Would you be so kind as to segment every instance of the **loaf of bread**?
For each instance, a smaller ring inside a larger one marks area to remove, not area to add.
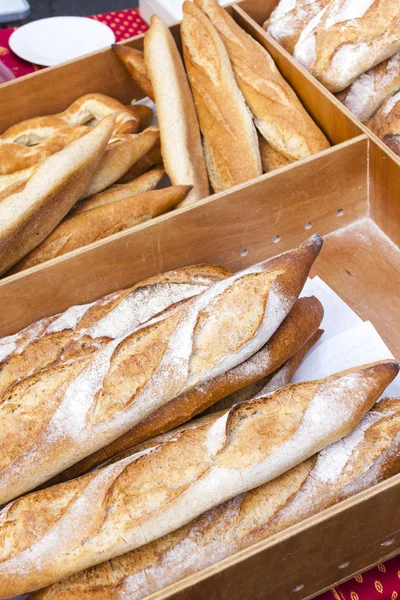
[[[398,52],[400,48],[400,8],[398,0],[331,0],[327,6],[315,16],[302,33],[295,47],[294,56],[302,64],[326,87],[333,92],[341,92],[364,72]]]
[[[0,339],[0,397],[19,381],[44,369],[96,351],[110,341],[126,334],[175,304],[202,293],[212,285],[232,275],[228,270],[212,265],[200,265],[180,269],[155,276],[140,282],[129,288],[112,293],[92,303],[71,307],[63,313],[40,320],[16,334]]]
[[[371,120],[367,124],[370,129],[396,154],[400,156],[400,91],[386,101]]]
[[[283,475],[249,492],[240,495],[209,511],[182,528],[152,543],[106,562],[29,596],[29,600],[123,600],[140,600],[155,592],[227,557],[337,503],[378,483],[400,471],[400,399],[386,399],[375,405],[350,435],[328,447]]]
[[[67,147],[48,158],[40,164],[29,179],[0,192],[0,274],[4,273],[47,238],[76,202],[88,186],[103,157],[115,124],[115,115],[109,115],[86,135],[70,143]]]
[[[264,27],[273,38],[290,53],[293,54],[294,48],[302,32],[306,26],[321,10],[327,6],[330,0],[281,0],[271,14],[270,18],[264,23]]]
[[[339,374],[324,380],[287,386],[267,396],[237,405],[221,416],[207,417],[206,423],[179,431],[159,443],[120,461],[77,479],[23,497],[9,504],[0,514],[0,596],[15,595],[32,591],[146,544],[181,527],[212,507],[274,479],[351,432],[400,370],[396,363],[386,362],[343,375]]]
[[[318,329],[299,350],[298,350],[281,366],[261,379],[242,388],[234,392],[215,403],[201,414],[206,415],[228,410],[238,403],[252,399],[258,396],[265,395],[274,391],[290,383],[298,367],[307,353],[321,337],[323,330]],[[299,302],[306,300],[312,300],[302,298]],[[296,304],[295,306],[292,312],[296,309]],[[286,323],[284,322],[281,327]]]
[[[299,299],[290,313],[266,345],[258,352],[246,361],[220,376],[210,380],[170,401],[112,443],[80,461],[50,481],[53,484],[71,479],[86,472],[122,452],[128,451],[147,440],[170,430],[188,421],[209,407],[211,411],[216,402],[218,406],[225,401],[220,398],[230,398],[244,391],[261,382],[258,392],[266,385],[265,378],[272,373],[313,337],[323,318],[323,307],[315,297]],[[235,402],[228,401],[226,408],[230,408]],[[246,399],[254,397],[250,395]]]
[[[82,196],[82,199],[92,196],[106,189],[111,185],[123,177],[134,164],[149,152],[159,140],[160,134],[158,127],[149,127],[142,132],[136,135],[124,135],[108,144],[107,149],[89,185]]]
[[[288,165],[294,162],[288,158],[278,151],[273,148],[260,134],[259,137],[259,144],[262,167],[263,173],[268,173],[277,169]]]
[[[191,186],[170,186],[161,190],[150,191],[134,196],[101,205],[92,209],[67,218],[39,245],[14,266],[8,274],[13,274],[32,267],[67,253],[144,222],[167,212],[183,201],[191,190]]]
[[[42,143],[35,146],[26,146],[12,142],[0,144],[0,176],[9,175],[34,166],[46,159],[48,157],[63,149],[76,139],[81,137],[90,131],[89,127],[81,126],[65,126],[57,130]]]
[[[58,130],[67,126],[86,125],[92,127],[99,123],[104,117],[115,113],[115,123],[113,133],[116,136],[140,131],[143,127],[143,118],[146,123],[152,110],[140,105],[125,106],[115,99],[100,93],[91,93],[83,96],[76,100],[64,111],[55,115],[36,117],[17,123],[0,135],[0,144],[9,143],[14,143],[26,146],[34,146],[45,141]]]
[[[183,184],[192,186],[192,190],[182,205],[190,204],[209,195],[209,184],[202,147],[199,125],[193,99],[181,57],[171,33],[166,25],[157,17],[153,15],[150,29],[146,32],[144,42],[146,66],[151,82],[154,93],[160,129],[161,143],[161,151],[166,172],[174,185]]]
[[[273,148],[291,160],[303,159],[328,148],[330,144],[324,135],[311,118],[304,108],[293,90],[281,75],[270,55],[257,41],[247,34],[219,4],[216,0],[195,0],[195,4],[201,8],[216,28],[227,50],[237,82],[254,117],[255,124],[262,135]]]
[[[158,185],[162,179],[165,173],[163,168],[159,167],[150,170],[137,178],[125,184],[115,184],[103,191],[80,202],[70,211],[69,216],[75,216],[96,208],[115,202],[136,196],[154,190]]]
[[[134,80],[141,89],[151,100],[155,101],[154,90],[148,74],[143,52],[125,45],[113,44],[112,48],[114,52],[122,62]]]
[[[214,285],[200,295],[170,309],[137,329],[129,330],[94,353],[45,370],[23,380],[2,397],[0,420],[0,504],[36,487],[80,460],[115,440],[172,399],[222,374],[248,359],[265,345],[291,310],[305,282],[311,267],[322,246],[322,238],[316,234],[298,248],[245,270]]]
[[[150,150],[129,169],[126,173],[117,183],[125,183],[137,178],[148,171],[151,168],[156,165],[160,165],[163,161],[161,153],[161,146],[159,138],[158,140]]]
[[[354,114],[363,122],[365,122],[372,118],[384,101],[400,90],[400,51],[390,58],[377,65],[361,75],[347,88],[343,91],[337,94],[338,99]]]
[[[236,83],[227,51],[215,28],[196,5],[191,2],[185,2],[183,6],[183,19],[181,25],[181,33],[185,63],[195,102],[201,130],[204,137],[204,148],[208,172],[213,189],[218,192],[260,176],[262,172],[257,136],[252,120],[252,116]]]

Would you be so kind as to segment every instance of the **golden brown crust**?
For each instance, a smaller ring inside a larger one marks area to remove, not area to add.
[[[10,193],[1,199],[0,257],[0,274],[4,273],[36,247],[51,233],[72,207],[86,189],[104,154],[115,123],[115,115],[109,115],[93,130],[81,138],[72,142],[64,149],[50,157],[40,164],[23,189]]]
[[[155,189],[159,184],[165,173],[164,169],[159,167],[151,170],[137,178],[125,184],[114,184],[107,189],[79,203],[70,211],[69,216],[75,216],[82,213],[97,207],[106,205],[126,198],[133,197],[138,195]]]
[[[386,101],[371,120],[366,125],[385,143],[398,155],[400,156],[400,91]]]
[[[190,2],[185,2],[183,6],[183,20],[181,26],[181,33],[185,63],[195,102],[201,130],[204,137],[204,148],[207,166],[212,186],[218,192],[258,177],[262,171],[257,138],[251,115],[236,82],[226,49],[214,27],[197,6]]]
[[[216,0],[195,0],[195,4],[201,8],[216,28],[228,52],[239,87],[254,117],[256,127],[273,148],[291,160],[303,159],[330,147],[328,140],[309,115],[292,89],[279,72],[272,58],[262,46],[245,32],[219,4]]]
[[[154,92],[147,70],[143,52],[125,45],[113,44],[112,49],[124,65],[134,80],[143,91],[151,100],[155,101]]]
[[[173,186],[160,190],[154,190],[120,200],[105,204],[66,219],[54,230],[46,240],[17,264],[10,273],[16,273],[72,251],[153,218],[170,210],[183,200],[190,191],[191,186]]]
[[[148,171],[148,170],[156,165],[162,165],[163,160],[161,153],[161,144],[159,138],[152,148],[130,168],[127,172],[117,183],[125,183],[133,180],[137,178]]]
[[[166,432],[188,421],[211,406],[209,413],[230,408],[235,402],[222,406],[220,400],[243,388],[261,380],[278,368],[313,336],[321,323],[323,315],[322,304],[314,297],[298,300],[291,312],[264,348],[242,364],[222,375],[209,381],[170,401],[121,437],[92,455],[84,459],[53,479],[51,483],[58,483],[78,476],[86,472],[122,452],[128,451],[147,440]],[[213,410],[215,403],[217,407]]]
[[[339,374],[320,381],[302,383],[285,387],[271,395],[237,405],[224,415],[180,431],[146,452],[138,454],[76,480],[25,497],[10,504],[0,515],[0,548],[4,549],[0,567],[0,594],[8,593],[15,594],[27,592],[141,546],[183,526],[207,510],[238,495],[263,485],[304,461],[327,446],[350,434],[399,371],[398,364],[387,363],[374,366],[343,376]],[[35,515],[35,507],[44,505],[45,498],[48,516],[30,531],[29,546],[33,552],[26,553],[27,542],[24,536],[18,535],[31,515]],[[245,538],[255,529],[251,521],[240,533]],[[317,418],[321,427],[314,427]]]
[[[263,173],[267,173],[291,164],[293,162],[281,153],[276,150],[260,135],[258,135],[259,141],[260,153],[263,171]]]

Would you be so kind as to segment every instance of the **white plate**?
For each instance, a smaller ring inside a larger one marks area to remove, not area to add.
[[[39,20],[26,24],[15,31],[9,39],[9,45],[15,54],[28,61],[37,64],[47,66],[55,65],[108,46],[116,41],[114,32],[106,25],[98,21],[84,17],[66,17],[53,17]]]

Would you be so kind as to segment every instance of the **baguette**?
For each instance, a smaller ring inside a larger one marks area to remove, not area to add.
[[[370,129],[396,154],[400,156],[400,91],[386,101],[371,120],[367,124]]]
[[[372,118],[384,101],[400,90],[400,51],[390,58],[377,65],[361,75],[353,82],[351,86],[336,95],[339,100],[356,116],[363,122],[365,122]]]
[[[306,26],[322,9],[326,7],[330,0],[293,0],[281,0],[271,14],[270,18],[264,23],[264,27],[271,36],[286,50],[292,55],[296,44],[302,32]]]
[[[136,135],[126,135],[108,145],[106,152],[94,176],[81,198],[84,199],[94,195],[104,190],[124,176],[128,170],[152,148],[157,143],[160,134],[158,127],[149,127],[141,133]]]
[[[303,159],[328,148],[331,145],[304,108],[293,90],[280,74],[272,58],[264,48],[241,28],[216,0],[195,0],[195,4],[203,10],[218,31],[227,50],[237,82],[254,117],[256,126],[262,135],[273,148],[291,160]]]
[[[183,5],[183,19],[181,25],[181,33],[185,63],[195,102],[201,130],[204,137],[204,146],[207,167],[212,186],[216,192],[224,190],[257,177],[262,173],[257,137],[250,112],[237,85],[226,49],[214,27],[197,6],[186,1]]]
[[[288,158],[281,153],[276,150],[260,135],[258,135],[261,160],[262,165],[263,173],[267,173],[291,164],[293,161]]]
[[[64,149],[69,144],[76,139],[78,139],[90,131],[89,127],[81,126],[66,126],[59,129],[44,142],[36,146],[25,146],[14,143],[0,144],[0,176],[9,175],[34,166],[41,162],[50,156]]]
[[[160,165],[163,161],[161,153],[161,146],[159,138],[158,140],[150,150],[129,169],[126,173],[117,183],[125,183],[137,178],[148,171],[151,168],[156,165]]]
[[[29,600],[122,600],[139,600],[175,582],[215,563],[294,524],[366,489],[400,472],[400,399],[386,399],[377,404],[361,421],[357,428],[343,440],[337,442],[283,475],[251,491],[238,496],[209,511],[191,523],[159,540],[85,571],[29,596]]]
[[[315,332],[322,320],[323,314],[322,306],[316,297],[299,299],[291,312],[266,345],[257,353],[246,361],[222,375],[211,380],[170,401],[112,443],[74,465],[48,483],[53,484],[73,478],[86,472],[122,452],[128,451],[147,440],[168,431],[189,420],[209,407],[210,413],[214,404],[220,400],[234,391],[246,389],[259,380],[264,381],[266,376],[274,371],[304,344]]]
[[[353,83],[361,74],[400,51],[400,9],[398,0],[367,0],[363,3],[352,0],[332,0],[327,6],[315,16],[303,31],[295,48],[294,57],[303,65],[324,85],[332,92],[340,92]]]
[[[144,40],[146,67],[153,87],[160,129],[161,149],[165,169],[174,185],[182,184],[194,186],[182,205],[188,205],[209,195],[209,185],[202,147],[198,121],[192,95],[182,61],[174,40],[167,26],[157,17],[153,15],[150,28],[146,33]]]
[[[167,212],[183,201],[190,191],[191,187],[182,185],[169,187],[161,190],[155,190],[102,205],[77,215],[67,218],[51,233],[49,237],[15,265],[9,274],[13,274],[32,267],[52,259],[139,224]]]
[[[62,578],[146,544],[181,527],[207,510],[238,495],[272,480],[351,432],[400,370],[397,364],[388,362],[343,375],[339,374],[321,381],[294,384],[261,398],[237,405],[221,416],[217,415],[198,426],[181,430],[155,446],[75,480],[37,492],[10,503],[0,514],[0,596],[25,593],[55,582]]]
[[[323,330],[317,330],[304,344],[300,349],[295,352],[287,361],[274,371],[261,379],[243,388],[238,390],[223,398],[208,408],[202,415],[206,415],[228,410],[236,404],[273,392],[291,382],[292,378],[305,355],[309,351],[322,335]]]
[[[131,198],[140,194],[154,190],[158,185],[162,179],[165,173],[164,169],[159,167],[151,170],[128,183],[124,184],[117,184],[113,185],[104,191],[97,194],[77,204],[69,214],[71,216],[75,216],[97,207],[102,206],[128,198]]]
[[[109,115],[86,135],[72,142],[67,147],[42,162],[27,182],[23,182],[5,190],[0,195],[0,274],[5,272],[42,242],[54,229],[76,202],[87,187],[104,154],[115,123],[115,115]]]
[[[113,441],[177,396],[222,374],[248,359],[264,345],[290,312],[305,282],[311,267],[321,248],[322,238],[316,234],[298,248],[245,270],[214,285],[198,296],[175,306],[139,328],[129,331],[91,354],[40,372],[20,382],[4,395],[0,407],[0,504],[38,486],[65,469]]]
[[[129,288],[108,295],[92,303],[71,307],[63,313],[42,319],[14,335],[0,339],[0,397],[17,382],[44,369],[96,351],[108,342],[121,336],[146,322],[176,303],[197,295],[216,283],[232,275],[228,270],[212,265],[197,265],[158,275],[140,282]]]
[[[155,101],[154,90],[147,70],[143,52],[125,45],[113,44],[112,48],[114,52],[118,57],[142,91],[152,100]]]

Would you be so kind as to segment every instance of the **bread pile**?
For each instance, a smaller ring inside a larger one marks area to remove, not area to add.
[[[329,142],[305,110],[294,92],[281,75],[268,52],[244,31],[215,0],[195,0],[183,3],[183,17],[180,34],[183,50],[183,62],[170,31],[159,18],[153,17],[151,26],[144,39],[144,54],[126,46],[114,45],[114,50],[137,83],[156,103],[160,126],[161,150],[166,171],[174,184],[183,183],[194,186],[184,203],[190,203],[208,194],[210,181],[214,191],[219,192],[245,182],[273,169],[310,156],[329,147]]]
[[[0,503],[8,503],[0,513],[0,599],[31,592],[30,599],[141,598],[381,480],[399,471],[400,404],[392,398],[373,406],[400,369],[391,361],[362,367],[318,381],[287,385],[304,355],[319,338],[323,309],[317,298],[298,298],[323,242],[317,234],[296,249],[231,275],[226,269],[211,265],[193,266],[162,274],[96,301],[44,319],[0,341]]]
[[[293,0],[280,0],[265,25],[266,30],[341,101],[350,110],[396,153],[400,156],[400,146],[398,138],[400,124],[399,115],[395,108],[400,88],[400,3],[396,0]]]

